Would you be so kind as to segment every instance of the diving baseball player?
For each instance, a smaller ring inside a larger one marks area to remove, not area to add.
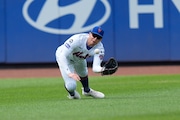
[[[77,85],[76,82],[79,81],[82,83],[82,94],[86,96],[90,96],[94,98],[104,98],[105,96],[102,92],[96,91],[89,87],[88,72],[87,63],[86,59],[93,56],[93,63],[92,68],[93,72],[100,73],[104,70],[104,68],[100,66],[104,56],[104,48],[102,42],[101,43],[103,36],[104,32],[102,28],[98,26],[96,26],[88,33],[82,33],[76,34],[67,39],[62,45],[57,48],[56,53],[56,59],[62,76],[65,84],[64,85],[65,88],[69,94],[68,97],[70,99],[81,99],[80,95],[76,90]]]

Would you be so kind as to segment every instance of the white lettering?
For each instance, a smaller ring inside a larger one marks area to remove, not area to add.
[[[139,27],[139,19],[138,15],[141,14],[150,14],[148,13],[154,14],[154,27],[157,28],[163,28],[163,7],[162,0],[153,0],[154,4],[152,5],[138,5],[138,0],[129,0],[129,16],[130,24],[130,28],[134,29],[138,29]]]
[[[178,10],[180,13],[180,0],[172,0],[172,2],[173,2],[175,6]]]

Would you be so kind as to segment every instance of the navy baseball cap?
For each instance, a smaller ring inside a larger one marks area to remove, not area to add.
[[[91,31],[91,33],[98,35],[98,36],[103,37],[104,31],[100,26],[98,26],[94,27]]]

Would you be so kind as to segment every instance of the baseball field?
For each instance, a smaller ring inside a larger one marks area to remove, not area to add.
[[[130,69],[131,72],[134,68],[130,68],[125,67],[119,69],[120,71],[114,75],[109,76],[105,76],[95,75],[90,76],[90,85],[93,89],[98,90],[104,92],[106,96],[105,99],[94,99],[90,97],[80,96],[83,98],[79,100],[70,100],[67,98],[67,94],[63,87],[63,81],[57,68],[49,69],[51,71],[55,70],[57,74],[54,74],[50,76],[47,76],[48,70],[36,69],[36,73],[29,72],[29,69],[25,69],[21,71],[21,69],[17,69],[9,70],[11,69],[0,70],[0,116],[2,120],[179,120],[180,118],[180,68],[175,66],[173,70],[168,69],[162,74],[141,74],[140,70],[146,71],[142,69],[136,67],[135,71],[128,75],[122,70]],[[165,69],[163,68],[157,68],[149,67],[150,72],[152,73],[158,70]],[[36,75],[38,71],[42,72],[43,70],[47,74],[41,77]],[[81,94],[81,85],[79,82],[77,90]],[[26,77],[17,77],[17,74],[24,74]],[[176,73],[166,74],[171,72],[176,69],[177,69]],[[5,77],[5,72],[7,72],[10,74]],[[25,73],[21,72],[25,70]]]

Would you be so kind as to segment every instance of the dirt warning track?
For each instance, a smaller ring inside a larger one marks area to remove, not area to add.
[[[59,71],[58,67],[55,67],[51,68],[1,68],[0,71],[0,78],[28,78],[45,77],[61,77],[61,75]],[[180,65],[162,65],[158,66],[120,66],[118,70],[114,75],[118,76],[131,75],[141,75],[158,74],[180,74]],[[87,68],[89,69],[89,76],[101,76],[100,74],[94,73],[93,73],[91,68]]]

